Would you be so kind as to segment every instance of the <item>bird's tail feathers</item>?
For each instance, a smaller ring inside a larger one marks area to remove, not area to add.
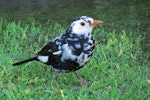
[[[17,66],[31,61],[36,60],[37,60],[37,56],[31,58],[18,62],[13,64],[13,66]]]

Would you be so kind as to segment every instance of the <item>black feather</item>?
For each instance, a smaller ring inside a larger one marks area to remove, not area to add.
[[[17,66],[31,61],[36,60],[37,60],[37,57],[36,56],[31,58],[18,62],[13,64],[13,66]]]

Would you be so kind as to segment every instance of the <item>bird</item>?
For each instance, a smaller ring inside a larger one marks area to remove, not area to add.
[[[95,20],[92,18],[88,16],[80,16],[76,18],[73,21],[64,33],[57,37],[52,40],[45,46],[34,56],[25,60],[20,61],[13,64],[11,65],[16,66],[32,61],[37,61],[45,64],[51,67],[53,70],[55,74],[56,87],[59,88],[58,81],[58,77],[60,73],[65,73],[74,72],[75,76],[79,79],[81,85],[87,87],[89,87],[88,86],[81,76],[78,73],[77,75],[77,70],[81,69],[90,59],[93,54],[95,46],[95,41],[92,34],[93,28],[98,25],[103,23],[103,21],[99,20]]]

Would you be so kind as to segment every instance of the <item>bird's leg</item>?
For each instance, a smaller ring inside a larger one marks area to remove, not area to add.
[[[74,72],[76,76],[80,81],[80,84],[85,87],[88,88],[89,87],[80,75],[77,74],[77,72]]]
[[[57,89],[60,89],[58,83],[58,77],[59,73],[57,72],[55,72],[55,76],[56,86]]]

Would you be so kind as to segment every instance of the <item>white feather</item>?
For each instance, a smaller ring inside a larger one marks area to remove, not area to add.
[[[69,59],[71,60],[75,60],[76,58],[76,56],[72,54],[72,50],[68,47],[68,44],[65,44],[63,45],[62,46],[63,53],[62,54],[61,61],[65,62],[63,61]]]
[[[62,53],[62,51],[57,51],[52,53],[54,54],[52,55],[61,55]]]
[[[38,60],[44,63],[48,62],[48,60],[49,56],[38,56]]]
[[[81,53],[80,56],[78,56],[77,64],[78,62],[81,67],[83,65],[90,59],[87,54]]]
[[[82,20],[76,21],[73,23],[72,24],[72,32],[78,34],[82,34],[89,35],[87,34],[92,32],[93,27],[90,26],[89,23],[88,23],[85,21],[81,19]],[[81,24],[81,22],[84,22],[85,24],[83,27]],[[91,18],[87,19],[90,20],[92,23],[93,21],[93,19]]]
[[[79,43],[77,43],[76,42],[75,47],[79,49],[80,47],[81,49],[81,44]]]

